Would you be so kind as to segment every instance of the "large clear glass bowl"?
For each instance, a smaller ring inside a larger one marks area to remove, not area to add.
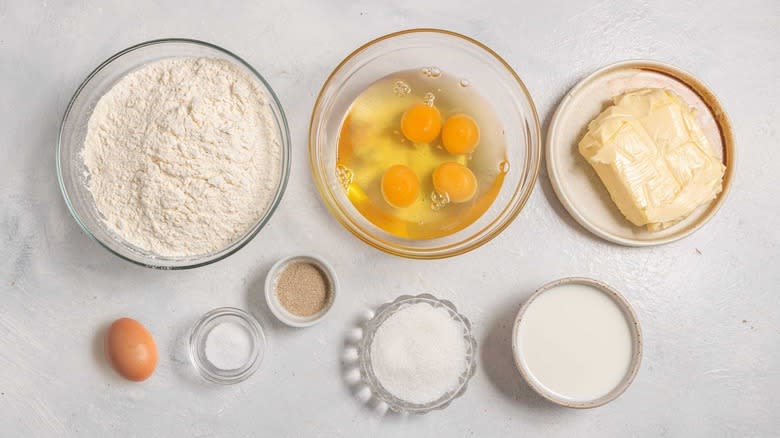
[[[363,241],[385,252],[410,258],[433,259],[453,256],[470,251],[486,243],[505,229],[520,212],[532,192],[540,165],[541,149],[539,120],[530,94],[517,74],[499,55],[478,41],[456,33],[437,29],[412,29],[383,36],[360,47],[345,58],[330,75],[323,86],[313,110],[309,136],[310,162],[313,178],[323,200],[334,217],[346,228]],[[373,82],[396,71],[426,67],[433,66],[466,79],[491,104],[503,127],[510,169],[493,204],[478,220],[456,233],[440,238],[424,240],[405,239],[388,233],[367,220],[349,201],[336,173],[337,147],[341,124],[353,100]]]
[[[58,140],[56,163],[60,187],[66,203],[75,220],[88,235],[112,253],[126,260],[148,267],[162,269],[182,269],[198,267],[220,260],[234,253],[250,241],[268,221],[280,203],[288,179],[290,163],[290,138],[287,123],[281,104],[270,86],[260,74],[243,59],[220,47],[200,41],[181,39],[165,39],[142,43],[119,52],[98,66],[84,81],[76,91],[68,106],[63,119]],[[207,57],[225,59],[234,63],[256,79],[269,97],[268,101],[275,120],[275,124],[282,147],[281,171],[273,199],[265,213],[239,238],[222,249],[211,253],[188,257],[167,257],[154,254],[130,244],[107,227],[96,207],[85,178],[87,171],[81,156],[89,119],[99,99],[125,75],[151,62],[174,57]]]
[[[365,323],[363,336],[358,346],[358,357],[361,379],[368,387],[373,397],[387,404],[390,410],[402,414],[407,413],[424,414],[433,410],[444,409],[456,398],[464,394],[470,380],[476,372],[476,354],[477,344],[472,332],[471,324],[467,318],[460,314],[452,302],[439,299],[429,294],[421,294],[416,296],[404,295],[400,296],[393,301],[380,306],[373,317]],[[465,367],[458,380],[458,384],[436,400],[424,404],[414,403],[398,398],[384,388],[374,373],[371,352],[371,347],[377,330],[390,316],[411,305],[420,303],[425,303],[433,307],[445,309],[456,323],[463,329],[463,340],[466,345]]]

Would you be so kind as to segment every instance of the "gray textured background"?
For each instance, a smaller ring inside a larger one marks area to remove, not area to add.
[[[49,2],[0,0],[0,288],[0,436],[402,436],[406,435],[471,436],[531,435],[560,436],[771,436],[780,430],[779,194],[780,5],[777,1],[667,2],[514,2],[399,1],[375,3],[356,1],[270,1],[240,2],[76,1]],[[623,248],[595,239],[569,218],[557,200],[543,171],[531,200],[516,221],[496,240],[472,253],[448,260],[421,263],[388,256],[361,244],[329,217],[314,190],[307,166],[307,130],[311,108],[322,81],[339,60],[357,46],[384,33],[417,26],[443,27],[473,36],[501,53],[526,81],[545,123],[560,98],[579,78],[608,63],[633,57],[666,61],[693,72],[717,93],[733,121],[737,139],[737,175],[729,198],[719,214],[695,235],[677,243],[650,249]],[[225,261],[193,271],[163,272],[136,267],[107,253],[80,231],[61,199],[55,176],[54,154],[60,118],[76,86],[97,64],[118,50],[145,40],[171,36],[198,38],[221,45],[245,58],[267,78],[280,97],[290,121],[294,155],[289,188],[277,214],[253,242]],[[615,403],[590,411],[566,410],[542,401],[523,384],[510,359],[510,324],[518,307],[541,283],[573,274],[593,276],[619,288],[638,311],[646,340],[643,366],[633,386]],[[403,293],[427,291],[451,300],[473,321],[481,348],[478,372],[465,395],[444,411],[413,418],[375,418],[352,397],[340,376],[340,351],[345,333],[361,311]],[[222,304],[250,308],[266,328],[271,348],[260,372],[234,388],[206,385],[195,377],[183,349],[186,330],[201,313]],[[302,331],[284,328],[271,318],[262,303],[261,284],[268,266],[280,257],[301,252],[325,253],[340,274],[343,290],[332,314],[322,324]],[[139,319],[154,332],[161,356],[152,379],[138,385],[117,378],[101,359],[99,331],[114,318],[125,315]]]

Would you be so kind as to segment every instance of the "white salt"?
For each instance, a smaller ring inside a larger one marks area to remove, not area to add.
[[[209,362],[217,368],[224,370],[233,370],[243,367],[249,359],[252,349],[252,342],[250,333],[242,326],[238,324],[229,322],[225,322],[216,326],[209,331],[205,344],[205,354]]]
[[[452,318],[446,309],[425,303],[417,303],[405,307],[388,317],[377,330],[370,348],[372,366],[379,383],[389,392],[400,399],[417,404],[429,403],[438,399],[446,393],[456,388],[460,377],[466,367],[466,345],[462,326]]]

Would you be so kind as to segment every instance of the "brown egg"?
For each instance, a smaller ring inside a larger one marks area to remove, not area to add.
[[[150,377],[156,366],[158,356],[155,342],[150,332],[141,324],[137,321],[129,318],[119,318],[109,327],[105,340],[105,350],[107,358],[115,370],[125,378],[135,381],[142,381]]]

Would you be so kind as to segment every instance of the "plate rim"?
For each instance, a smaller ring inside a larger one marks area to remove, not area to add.
[[[557,105],[547,129],[545,141],[545,165],[550,183],[558,199],[572,218],[588,231],[604,240],[617,244],[630,247],[642,247],[655,246],[674,242],[689,236],[704,226],[721,209],[727,198],[730,190],[736,164],[733,128],[725,110],[720,102],[708,86],[686,70],[663,62],[645,59],[630,59],[609,64],[594,71],[577,82],[564,96]],[[554,142],[561,117],[566,111],[573,96],[599,76],[611,71],[631,68],[649,70],[669,76],[685,85],[701,98],[715,119],[723,146],[723,161],[726,167],[723,179],[722,190],[710,204],[710,212],[694,223],[686,230],[669,236],[646,240],[622,237],[595,225],[584,217],[565,194],[559,185],[560,176],[553,164],[557,160],[551,159]]]

